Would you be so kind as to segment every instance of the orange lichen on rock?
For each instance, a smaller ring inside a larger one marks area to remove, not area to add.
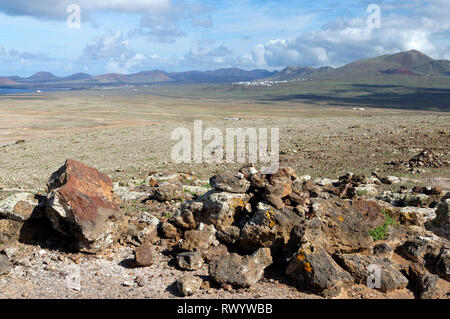
[[[312,267],[310,263],[309,262],[305,262],[304,265],[304,267],[305,271],[310,272],[312,271]]]

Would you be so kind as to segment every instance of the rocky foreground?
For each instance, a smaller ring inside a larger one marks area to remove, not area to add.
[[[400,184],[403,180],[394,176],[380,176],[375,171],[370,178],[349,173],[335,180],[325,178],[313,180],[308,176],[298,176],[293,169],[286,167],[271,175],[262,175],[253,167],[243,167],[237,172],[227,172],[213,176],[209,181],[201,180],[190,174],[165,175],[151,172],[145,181],[113,184],[109,177],[95,169],[73,160],[68,161],[49,178],[46,193],[36,194],[10,190],[10,195],[0,202],[0,297],[31,297],[21,285],[26,277],[38,277],[42,287],[36,286],[31,291],[41,288],[42,296],[65,297],[73,295],[58,292],[67,289],[74,291],[94,289],[90,284],[102,277],[119,278],[111,270],[124,273],[121,278],[130,278],[115,284],[130,289],[148,286],[155,290],[165,290],[176,296],[202,296],[205,292],[211,294],[216,290],[230,294],[248,292],[261,283],[270,289],[281,283],[304,292],[307,296],[365,298],[393,296],[410,296],[404,292],[409,291],[417,298],[450,298],[450,241],[449,192],[439,187],[402,187],[397,191],[386,191],[384,186]],[[373,289],[367,287],[369,271],[374,264],[380,269],[379,280]],[[276,290],[279,298],[291,296],[291,290]],[[123,297],[148,297],[161,296],[123,293]],[[46,294],[53,285],[60,285],[62,279],[66,285]],[[91,297],[105,297],[92,290]],[[411,167],[414,163],[391,163]],[[106,278],[103,283],[112,284]],[[137,276],[135,270],[142,270]]]

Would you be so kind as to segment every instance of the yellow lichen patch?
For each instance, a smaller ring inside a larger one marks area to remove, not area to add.
[[[269,224],[270,228],[273,228],[275,225],[276,224],[274,220],[271,220]]]
[[[305,262],[304,265],[304,270],[308,272],[311,272],[312,271],[312,267],[309,262]]]
[[[338,218],[341,223],[342,221],[343,223],[344,219],[343,217],[339,215]]]
[[[303,253],[299,252],[297,256],[297,260],[299,261],[303,261],[306,257]]]
[[[236,208],[241,207],[239,208],[243,209],[247,203],[241,198],[233,198],[229,201],[229,205],[232,210],[236,210]]]

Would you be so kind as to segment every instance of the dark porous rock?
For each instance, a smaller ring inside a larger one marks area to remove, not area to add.
[[[203,282],[201,278],[190,274],[185,274],[176,281],[176,285],[180,294],[183,296],[190,296],[195,294],[199,289]]]
[[[186,251],[202,251],[206,250],[213,244],[215,240],[216,229],[211,225],[207,226],[203,224],[201,224],[198,230],[189,230],[184,233],[184,238],[179,244],[179,249]]]
[[[338,198],[328,200],[322,199],[314,199],[312,209],[314,218],[307,222],[307,231],[305,235],[305,240],[317,242],[331,255],[335,253],[349,253],[366,251],[370,251],[373,241],[369,234],[370,228],[365,218],[346,201]],[[320,231],[318,231],[312,226],[310,231],[308,225],[312,223],[320,225]]]
[[[234,226],[223,226],[217,233],[217,238],[222,242],[226,244],[232,244],[236,243],[239,238],[240,234],[240,230],[238,227]]]
[[[148,244],[145,244],[135,249],[135,255],[136,265],[139,267],[146,267],[151,266],[154,262],[155,255],[155,251],[152,245]]]
[[[416,235],[412,238],[408,239],[401,245],[397,247],[398,252],[406,258],[415,262],[417,262],[427,266],[434,265],[437,259],[441,252],[442,247],[448,245],[449,242],[443,238],[441,238],[431,233],[431,234]]]
[[[385,243],[380,243],[382,244],[378,244],[373,247],[373,255],[384,258],[391,259],[393,255],[394,250],[393,249],[389,244]]]
[[[161,231],[164,237],[168,239],[173,239],[177,240],[180,236],[180,235],[177,228],[175,226],[168,222],[164,222],[161,226]]]
[[[162,184],[159,187],[155,188],[154,195],[157,200],[161,202],[183,199],[184,197],[184,191],[183,186],[181,183],[173,182],[166,182]]]
[[[450,198],[443,198],[439,204],[436,210],[436,217],[432,220],[425,223],[425,227],[438,235],[446,238],[450,241],[450,215],[449,211],[450,203]]]
[[[11,265],[7,256],[3,254],[0,254],[0,276],[3,275],[10,273]]]
[[[228,284],[234,287],[250,287],[260,280],[264,272],[264,269],[272,263],[272,259],[270,254],[270,250],[266,249],[261,251],[257,251],[251,256],[241,256],[235,253],[217,257],[212,260],[209,265],[209,274],[215,281],[223,285]]]
[[[89,252],[99,252],[111,244],[126,232],[128,221],[120,211],[113,193],[113,186],[109,177],[96,169],[85,165],[79,162],[69,159],[57,172],[53,173],[48,183],[48,192],[46,213],[52,222],[54,228],[64,234],[74,239],[79,250]]]
[[[304,219],[295,213],[293,209],[285,209],[282,211],[277,210],[271,206],[260,202],[257,206],[256,210],[252,217],[246,222],[241,230],[240,237],[238,241],[238,246],[245,250],[250,252],[262,247],[271,248],[272,254],[277,256],[283,253],[283,250],[290,239],[290,234],[295,225],[300,225],[304,223]]]
[[[215,245],[209,247],[207,250],[203,250],[202,253],[202,255],[205,261],[209,263],[212,260],[217,257],[227,255],[229,252],[227,246],[223,245],[225,244],[220,244],[216,246],[213,246]]]
[[[197,252],[183,252],[185,253],[181,253],[176,256],[176,260],[177,264],[181,269],[194,271],[200,269],[204,264],[203,258],[201,253]]]
[[[354,277],[356,283],[366,284],[369,276],[369,265],[377,265],[380,269],[380,286],[375,288],[385,293],[404,288],[408,285],[408,279],[398,270],[399,266],[390,261],[390,260],[373,256],[368,256],[360,254],[338,254],[334,256],[337,263]]]
[[[224,191],[232,193],[243,193],[247,192],[250,187],[250,182],[244,178],[240,178],[235,174],[230,173],[222,173],[214,176],[210,178],[210,183],[213,188]]]
[[[440,253],[437,259],[436,268],[436,273],[442,278],[448,280],[446,281],[450,281],[450,249],[448,248],[443,248]]]
[[[307,288],[328,298],[336,297],[340,295],[343,287],[353,283],[353,279],[348,273],[341,269],[326,251],[319,245],[307,242],[300,247],[297,253],[287,266],[286,270],[286,274],[299,288],[303,289]]]
[[[408,275],[410,280],[413,284],[415,288],[417,294],[420,299],[432,299],[435,295],[437,291],[436,287],[438,276],[430,274],[425,268],[425,267],[419,264],[413,264],[409,266]]]
[[[282,198],[274,194],[267,193],[265,194],[264,195],[264,201],[265,201],[271,205],[276,209],[280,210],[284,208],[285,206],[284,202],[283,202]]]

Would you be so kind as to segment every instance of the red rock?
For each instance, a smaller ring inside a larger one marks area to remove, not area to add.
[[[113,242],[118,232],[123,231],[125,220],[119,213],[119,209],[115,201],[112,183],[109,177],[95,169],[74,160],[69,159],[57,172],[53,173],[48,183],[49,192],[46,212],[50,219],[55,229],[75,239],[78,249],[93,252],[104,249]]]

